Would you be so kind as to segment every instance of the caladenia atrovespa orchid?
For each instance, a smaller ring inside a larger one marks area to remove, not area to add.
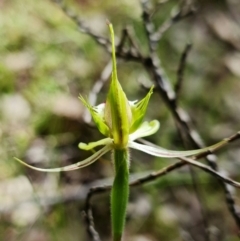
[[[140,144],[134,141],[140,138],[145,137],[153,134],[157,132],[160,126],[159,122],[155,120],[148,122],[143,120],[148,104],[150,98],[153,92],[153,86],[145,97],[140,101],[128,101],[124,92],[118,80],[117,75],[114,38],[113,25],[109,23],[112,46],[112,73],[110,87],[107,97],[106,103],[103,103],[97,106],[91,106],[82,96],[78,97],[89,110],[98,129],[107,138],[87,144],[83,143],[79,143],[79,148],[85,150],[90,150],[98,146],[103,146],[100,150],[96,151],[93,155],[86,159],[77,163],[63,167],[46,169],[32,166],[15,157],[15,159],[26,166],[38,171],[51,172],[70,171],[85,167],[93,163],[109,151],[113,152],[112,158],[115,174],[111,192],[111,209],[112,227],[113,241],[120,241],[124,230],[126,211],[129,193],[129,148],[133,148],[157,157],[176,158],[196,155],[208,151],[215,150],[224,145],[224,141],[218,143],[212,146],[198,150],[182,151],[173,151],[151,145]]]

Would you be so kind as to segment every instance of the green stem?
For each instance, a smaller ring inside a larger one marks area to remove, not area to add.
[[[111,209],[112,225],[113,241],[121,241],[123,232],[124,231],[126,212],[127,205],[128,201],[129,191],[129,158],[128,151],[127,149],[124,149],[120,150],[114,150],[113,155],[114,166],[115,172],[115,177],[111,193]]]

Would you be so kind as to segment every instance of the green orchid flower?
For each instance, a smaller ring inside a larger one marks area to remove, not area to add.
[[[22,164],[37,171],[51,172],[70,171],[85,167],[93,163],[109,151],[113,151],[113,160],[115,175],[111,193],[111,211],[112,225],[113,241],[121,241],[125,223],[126,208],[128,203],[129,187],[129,148],[133,148],[157,157],[173,158],[191,156],[207,151],[215,150],[222,146],[224,142],[220,142],[212,146],[198,150],[182,151],[173,151],[151,145],[139,144],[134,140],[154,134],[159,130],[160,123],[156,120],[142,122],[144,118],[150,98],[153,92],[153,86],[145,97],[140,101],[128,101],[126,96],[117,78],[117,69],[115,53],[114,34],[112,24],[109,24],[112,46],[112,73],[110,87],[107,97],[106,103],[103,103],[97,106],[92,106],[80,95],[80,99],[85,106],[90,111],[92,118],[98,129],[106,138],[93,142],[87,144],[83,143],[79,143],[79,148],[87,151],[99,146],[104,146],[88,158],[77,163],[63,167],[46,169],[47,168],[39,168],[28,164],[17,158],[14,158]]]

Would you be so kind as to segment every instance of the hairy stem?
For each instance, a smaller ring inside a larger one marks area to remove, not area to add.
[[[123,232],[124,231],[126,212],[127,205],[128,201],[129,191],[129,157],[128,150],[126,149],[122,149],[120,150],[114,150],[113,154],[113,158],[115,173],[115,177],[112,188],[111,193],[111,207],[112,227],[113,241],[121,241]]]

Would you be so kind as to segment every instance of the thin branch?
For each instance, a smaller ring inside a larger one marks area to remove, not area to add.
[[[177,104],[182,88],[184,78],[184,73],[186,65],[186,62],[187,58],[192,46],[192,44],[188,43],[185,48],[181,56],[177,73],[177,81],[175,86],[176,100],[176,104]]]
[[[98,233],[95,228],[94,219],[92,213],[92,209],[90,208],[85,208],[86,212],[84,212],[85,219],[87,226],[86,224],[87,228],[87,231],[89,235],[92,239],[92,241],[101,241],[100,237]]]
[[[89,235],[92,239],[94,241],[101,241],[98,233],[95,228],[93,214],[92,216],[91,199],[93,195],[101,193],[111,189],[112,186],[110,185],[107,186],[103,186],[95,187],[90,188],[88,193],[87,196],[85,204],[85,219],[87,226],[87,230]]]

